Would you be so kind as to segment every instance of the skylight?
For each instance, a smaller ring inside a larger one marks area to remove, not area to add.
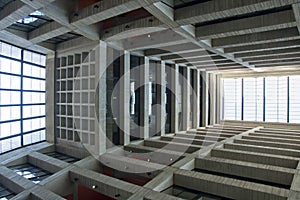
[[[35,22],[37,20],[38,20],[38,16],[43,16],[44,14],[39,11],[36,11],[32,13],[28,16],[24,18],[17,21],[17,22],[25,24],[29,24]],[[36,15],[37,17],[35,17]]]

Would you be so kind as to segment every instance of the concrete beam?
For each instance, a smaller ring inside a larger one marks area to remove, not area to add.
[[[297,27],[300,34],[300,3],[296,3],[292,5],[293,12],[296,19],[297,25]]]
[[[182,54],[194,52],[195,52],[196,55],[198,51],[199,52],[206,51],[203,49],[199,49],[199,47],[192,43],[188,42],[183,45],[183,44],[176,45],[172,45],[164,48],[164,50],[156,49],[149,49],[145,50],[145,55],[148,56],[166,56],[166,58],[162,59],[163,60],[169,60],[173,59],[174,56],[179,57],[175,54],[180,54],[179,56]],[[167,57],[168,56],[173,57],[171,58]]]
[[[297,0],[288,0],[284,1],[272,0],[264,0],[260,1],[254,0],[245,1],[233,2],[229,0],[219,0],[215,1],[210,1],[178,9],[175,12],[175,21],[181,25],[203,23],[201,22],[211,21],[223,18],[227,18],[240,15],[252,13],[269,9],[283,7],[298,2]]]
[[[133,0],[116,0],[114,1],[101,1],[82,9],[76,13],[78,14],[73,16],[72,16],[70,21],[72,25],[79,26],[94,24],[101,21],[129,12],[148,5],[160,1],[158,0],[149,0],[145,1]]]
[[[257,58],[259,59],[261,57],[271,56],[286,55],[295,54],[300,53],[300,49],[299,47],[297,48],[286,49],[270,50],[260,51],[256,52],[242,53],[235,54],[235,57],[244,59]]]
[[[171,30],[164,30],[166,31],[162,31],[154,33],[149,36],[150,35],[144,35],[140,36],[133,41],[128,40],[124,41],[124,48],[130,51],[137,50],[155,49],[153,48],[165,50],[167,46],[171,46],[175,45],[184,44],[188,42],[189,41],[185,38],[175,33]]]
[[[117,194],[121,199],[125,199],[129,198],[129,197],[140,189],[140,187],[130,183],[123,181],[101,174],[85,169],[77,168],[75,168],[70,171],[70,178],[72,181],[91,189],[95,190],[95,191],[115,199]]]
[[[55,1],[53,4],[53,0],[46,0],[48,1],[38,0],[34,1],[28,0],[22,0],[23,2],[37,10],[41,11],[42,12],[49,17],[65,27],[92,40],[99,40],[100,37],[98,27],[94,25],[89,26],[85,25],[79,26],[70,24],[69,20],[69,16],[71,11],[69,11],[69,8],[73,6],[73,2],[71,1],[66,2],[64,1]],[[61,27],[55,27],[57,28],[51,30],[51,32],[59,33],[59,30],[54,30],[56,29],[61,29]]]
[[[34,12],[34,9],[31,7],[18,0],[11,2],[2,9],[1,8],[0,19],[0,30],[2,30],[8,27],[12,24],[21,19],[29,15],[30,13]]]
[[[300,60],[298,59],[294,59],[296,60],[289,60],[280,62],[280,61],[270,63],[258,64],[254,65],[257,67],[269,67],[284,66],[299,66],[300,62]]]
[[[259,16],[244,18],[227,22],[218,23],[214,24],[196,27],[196,37],[200,39],[213,39],[232,36],[240,35],[249,34],[268,31],[288,28],[295,27],[297,24],[292,10],[286,10],[288,11],[283,11],[275,13],[267,14]]]
[[[289,56],[278,56],[278,58],[276,58],[276,56],[272,57],[268,57],[271,59],[260,60],[262,59],[254,59],[251,61],[249,61],[251,64],[256,65],[270,64],[274,63],[291,62],[298,62],[299,60],[299,54],[293,54]]]
[[[38,43],[53,38],[57,36],[62,35],[71,31],[70,29],[62,25],[55,21],[46,24],[30,32],[28,36],[29,41],[33,42],[34,43]]]
[[[275,141],[262,141],[256,140],[242,139],[238,139],[234,140],[234,143],[241,144],[245,144],[261,146],[271,147],[282,148],[287,149],[300,150],[300,146],[296,144],[290,143],[279,143]]]
[[[180,61],[185,62],[188,60],[190,61],[197,60],[205,60],[205,62],[208,58],[206,57],[211,57],[211,60],[213,57],[220,58],[224,58],[220,56],[213,56],[215,55],[211,53],[203,49],[204,50],[196,50],[189,52],[184,52],[174,53],[173,55],[169,55],[163,56],[160,58],[163,60],[170,60],[180,62]]]
[[[262,164],[252,163],[240,161],[226,159],[211,157],[206,158],[196,158],[195,163],[195,168],[198,169],[205,170],[237,176],[264,181],[277,184],[280,183],[289,186],[291,185],[295,171],[294,169],[290,169],[279,167],[274,166],[270,166]]]
[[[213,175],[191,171],[183,170],[179,170],[174,172],[174,184],[183,187],[207,193],[227,198],[234,199],[239,199],[252,200],[254,197],[258,199],[275,199],[282,200],[286,199],[289,194],[289,190],[276,187],[269,186],[261,184],[250,182],[229,178]]]
[[[112,41],[125,39],[147,34],[149,34],[160,31],[165,30],[164,25],[162,22],[157,19],[153,17],[146,17],[148,18],[144,18],[140,19],[127,23],[108,29],[104,30],[101,34],[101,39],[107,41]]]
[[[226,53],[248,53],[261,51],[272,50],[276,50],[293,48],[300,47],[300,40],[291,40],[289,41],[284,41],[269,43],[258,44],[252,45],[248,45],[236,47],[225,48],[224,51]]]
[[[33,43],[27,40],[28,39],[17,35],[16,35],[9,30],[1,30],[0,33],[1,40],[8,41],[13,44],[18,46],[35,51],[36,51],[47,54],[49,52],[50,52],[54,51],[55,47],[54,45],[50,45],[42,43],[36,44]]]
[[[296,168],[298,163],[298,159],[293,157],[283,156],[274,155],[261,153],[248,152],[236,150],[222,149],[213,149],[211,152],[211,156],[215,157],[222,158],[237,160],[241,161],[252,162],[262,164],[271,165],[280,167],[284,167],[294,169]]]
[[[255,44],[267,43],[281,41],[285,41],[289,40],[298,39],[300,38],[299,33],[297,28],[286,28],[288,29],[284,29],[269,31],[265,31],[267,32],[249,34],[237,36],[228,37],[216,39],[212,40],[212,46],[220,48],[220,47],[224,48],[229,47],[241,46]]]
[[[209,44],[208,45],[206,41],[200,41],[196,39],[195,27],[192,25],[180,26],[179,23],[175,22],[174,20],[175,12],[172,8],[167,6],[164,3],[160,2],[149,6],[144,8],[154,16],[159,19],[166,24],[171,28],[177,33],[185,38],[191,42],[199,46],[200,47],[224,57],[225,57],[239,64],[249,68],[253,68],[254,67],[246,63],[238,59],[235,59],[233,56],[229,55],[223,53],[222,50],[214,48]],[[186,11],[189,12],[191,11]]]

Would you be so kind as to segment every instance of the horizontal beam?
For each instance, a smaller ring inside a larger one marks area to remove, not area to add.
[[[276,55],[274,56],[265,56],[252,58],[248,58],[242,59],[248,62],[250,62],[254,64],[265,63],[272,63],[272,62],[276,63],[276,61],[283,61],[281,60],[287,61],[291,59],[293,59],[300,58],[300,50],[299,52],[295,52],[295,54]]]
[[[140,19],[127,23],[108,29],[104,30],[101,35],[101,40],[108,41],[120,40],[128,38],[130,38],[142,35],[160,31],[165,30],[164,25],[163,23],[154,17],[148,17],[146,18]]]
[[[158,0],[150,0],[146,1],[132,0],[115,0],[113,1],[101,1],[82,9],[75,14],[77,15],[73,15],[70,21],[71,24],[77,26],[84,26],[94,24],[101,21],[129,12],[148,5],[160,1]]]
[[[253,52],[269,50],[287,49],[290,48],[300,47],[300,40],[290,40],[288,41],[284,41],[269,43],[258,44],[252,45],[248,45],[236,47],[225,48],[224,51],[226,53],[242,53]]]
[[[286,199],[289,193],[289,190],[271,186],[256,183],[230,178],[214,175],[185,170],[179,170],[174,172],[174,184],[179,186],[198,191],[204,192],[210,194],[232,199],[239,199],[250,200],[254,197],[258,199],[273,199],[282,200]],[[251,193],[253,195],[248,195]]]
[[[136,38],[132,41],[130,40],[124,41],[124,48],[127,50],[144,50],[152,48],[162,49],[163,50],[167,50],[166,46],[171,46],[175,45],[184,44],[188,42],[189,41],[185,38],[175,33],[171,30],[164,30],[166,31],[162,31],[154,33],[152,33],[149,38],[149,34],[138,36],[140,37]]]
[[[196,45],[192,43],[188,42],[186,44],[182,45],[183,44],[177,45],[172,45],[165,48],[165,50],[155,49],[151,49],[145,50],[145,55],[148,56],[165,56],[166,58],[162,59],[165,60],[171,60],[170,58],[176,57],[180,56],[182,54],[192,53],[192,52],[197,54],[197,52],[206,51],[202,49],[201,49]],[[168,55],[170,57],[167,57]],[[177,54],[181,54],[179,55]]]
[[[264,43],[280,41],[285,41],[289,40],[298,39],[300,38],[299,33],[297,28],[289,28],[285,29],[281,29],[279,30],[268,31],[260,33],[256,33],[229,37],[216,39],[212,40],[212,46],[220,48],[220,47],[224,48],[228,47],[241,46],[247,45]]]
[[[262,57],[274,55],[287,55],[291,54],[298,53],[300,52],[300,48],[292,48],[290,49],[286,49],[272,50],[258,51],[260,52],[245,53],[235,54],[235,57],[238,58],[245,58],[243,59],[249,58]]]
[[[259,16],[251,17],[225,22],[208,25],[200,26],[196,28],[196,37],[199,39],[213,39],[232,36],[248,34],[268,31],[287,28],[293,27],[297,26],[293,11],[288,9],[287,11],[283,11]]]
[[[253,13],[269,9],[277,8],[282,7],[293,4],[299,2],[296,0],[288,0],[284,1],[274,0],[260,0],[262,1],[255,0],[241,1],[221,0],[215,0],[213,1],[209,1],[186,7],[175,10],[175,21],[181,25],[202,23],[203,22],[211,21],[223,18],[227,18],[246,14]]]

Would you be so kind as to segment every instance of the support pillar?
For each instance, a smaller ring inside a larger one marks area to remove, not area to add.
[[[128,51],[124,51],[124,55],[122,55],[121,60],[120,73],[121,81],[119,86],[120,92],[120,106],[119,104],[120,110],[120,120],[119,118],[120,124],[120,130],[121,144],[126,145],[130,144],[130,110],[129,112],[130,104],[130,54]]]
[[[216,99],[217,103],[216,108],[216,119],[215,123],[218,124],[222,123],[221,122],[221,118],[223,118],[220,116],[223,116],[222,105],[223,90],[222,89],[223,87],[221,82],[222,82],[220,77],[218,74],[216,77]]]
[[[47,112],[46,121],[46,134],[47,142],[51,143],[55,143],[56,137],[55,131],[56,132],[55,126],[56,128],[55,121],[55,112],[56,106],[55,99],[55,95],[57,95],[55,89],[55,62],[55,55],[56,54],[52,53],[47,55],[46,62],[46,83],[47,81],[46,88],[46,114]]]
[[[202,127],[206,127],[208,124],[208,104],[209,100],[208,87],[208,76],[207,72],[203,71],[202,70],[200,74],[201,76],[200,82],[201,86],[201,99],[200,104],[201,102],[200,108],[201,106],[201,111],[200,115],[201,117],[200,122],[200,126]]]
[[[183,79],[184,79],[182,83],[182,130],[185,131],[189,129],[190,127],[190,117],[191,105],[190,92],[191,88],[190,81],[191,83],[190,77],[191,79],[190,72],[190,68],[186,67],[184,67],[183,70]]]
[[[149,86],[149,66],[150,68],[149,58],[147,57],[142,57],[142,62],[141,60],[142,66],[140,72],[140,83],[141,87],[140,98],[140,127],[141,125],[140,132],[140,138],[144,139],[148,139],[149,137],[149,102],[150,94],[149,96],[150,91]]]
[[[156,71],[156,77],[157,91],[156,96],[157,94],[157,109],[156,114],[157,112],[156,121],[156,133],[158,133],[160,135],[165,135],[165,131],[166,113],[165,95],[166,89],[166,83],[165,78],[166,80],[165,67],[165,62],[161,60],[161,64],[157,66]]]
[[[170,74],[171,78],[170,87],[172,92],[171,99],[171,133],[177,133],[179,128],[178,113],[178,93],[179,75],[179,66],[176,64],[171,66],[171,72]]]
[[[199,127],[200,121],[200,77],[200,73],[198,69],[194,69],[193,72],[193,90],[194,90],[192,94],[193,94],[193,122],[192,127],[193,129],[197,129]]]
[[[96,135],[97,140],[96,144],[98,147],[98,151],[100,155],[105,153],[106,151],[106,117],[107,109],[106,105],[107,101],[107,94],[106,73],[106,69],[108,65],[107,60],[107,46],[106,42],[100,41],[99,46],[99,47],[96,52],[96,64],[98,64],[98,67],[96,67],[96,72],[99,76],[99,86],[98,84],[99,91],[97,91],[98,97],[98,101],[100,102],[96,102],[96,106],[99,106],[97,110],[99,123],[98,130],[96,130],[99,134]]]
[[[216,75],[212,73],[210,73],[209,76],[209,100],[210,98],[209,105],[209,113],[210,111],[209,118],[209,125],[214,125],[216,122]]]

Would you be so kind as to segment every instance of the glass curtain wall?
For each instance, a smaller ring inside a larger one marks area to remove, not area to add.
[[[223,79],[223,92],[224,90],[223,102],[224,120],[237,120],[269,122],[296,123],[300,123],[300,76],[273,76],[271,77],[245,78],[227,78]]]
[[[46,59],[44,55],[23,49],[0,41],[0,153],[2,153],[24,146],[40,142],[45,140],[45,76],[46,70],[45,72]]]

